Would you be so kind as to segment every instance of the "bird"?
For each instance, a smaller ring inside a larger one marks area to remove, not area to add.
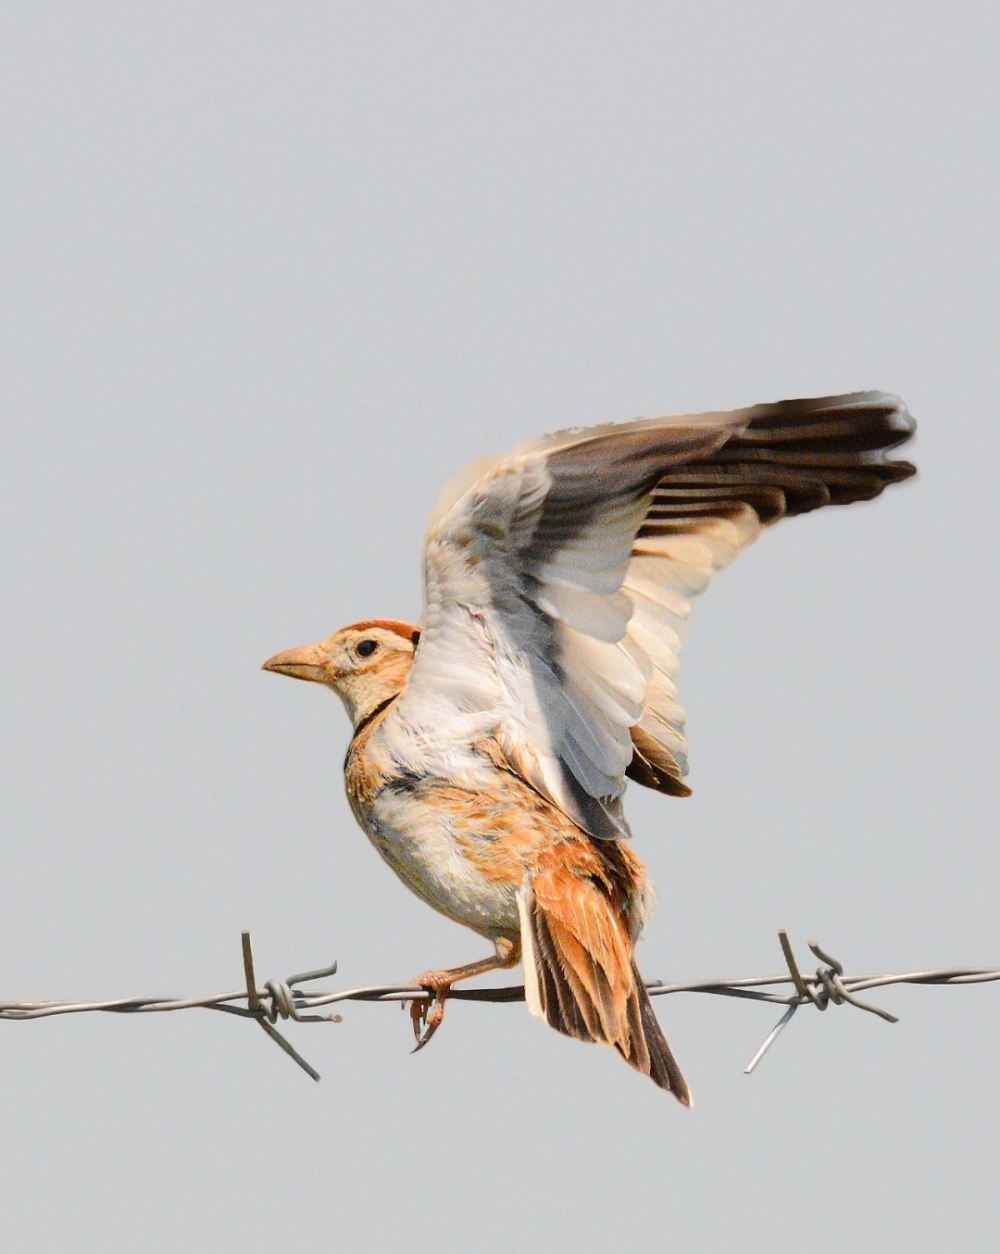
[[[430,906],[493,943],[494,954],[455,968],[425,971],[414,981],[426,994],[410,1003],[416,1050],[423,1049],[441,1024],[449,991],[457,981],[523,963],[527,1009],[566,1037],[612,1045],[628,1064],[687,1106],[692,1096],[652,1008],[634,953],[653,899],[649,876],[631,846],[621,800],[627,780],[676,798],[688,797],[685,717],[674,682],[692,599],[762,531],[785,517],[873,498],[916,472],[913,464],[886,456],[916,429],[903,401],[889,393],[869,392],[758,405],[734,411],[648,418],[560,431],[474,465],[445,489],[430,519],[424,546],[424,613],[420,624],[379,618],[353,623],[316,644],[285,650],[266,661],[263,669],[330,687],[341,699],[354,728],[344,766],[347,797],[358,824],[403,883]]]

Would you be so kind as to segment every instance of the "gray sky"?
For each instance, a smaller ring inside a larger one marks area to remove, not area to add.
[[[856,972],[997,961],[997,598],[998,146],[1000,11],[990,3],[320,4],[35,4],[0,3],[3,790],[0,859],[0,997],[208,993],[239,984],[239,929],[252,928],[261,980],[339,958],[345,984],[391,981],[480,956],[484,942],[434,914],[397,883],[351,821],[340,778],[349,725],[331,695],[259,672],[264,657],[367,616],[418,616],[422,522],[441,485],[468,461],[554,427],[876,387],[900,393],[918,419],[920,479],[875,503],[782,524],[720,579],[698,607],[682,668],[695,796],[684,803],[630,789],[628,814],[661,896],[639,959],[651,979],[768,973],[781,967],[775,929],[819,938]],[[519,1007],[453,1005],[433,1045],[414,1059],[406,1016],[393,1006],[348,1006],[343,1025],[288,1032],[324,1077],[314,1086],[250,1024],[205,1013],[0,1024],[5,1248],[15,1251],[253,1251],[312,1243],[419,1254],[648,1248],[698,1253],[995,1250],[1000,991],[886,990],[898,1027],[845,1008],[799,1016],[751,1079],[740,1073],[777,1016],[772,1008],[691,996],[656,1003],[698,1103],[687,1113],[611,1054],[546,1032]]]

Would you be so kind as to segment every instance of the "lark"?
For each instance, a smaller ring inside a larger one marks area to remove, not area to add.
[[[612,1045],[630,1065],[689,1106],[690,1092],[654,1014],[634,954],[652,899],[646,870],[631,849],[621,800],[628,779],[676,798],[688,796],[684,715],[674,681],[691,601],[721,569],[777,520],[827,506],[868,500],[915,471],[909,462],[888,459],[887,451],[909,438],[915,427],[900,399],[877,392],[782,402],[725,413],[650,418],[557,433],[475,466],[446,490],[430,522],[424,553],[425,609],[419,626],[389,619],[353,623],[321,642],[277,654],[264,669],[325,685],[340,695],[354,728],[344,772],[353,815],[380,854],[406,885],[433,908],[492,942],[493,954],[455,969],[426,971],[415,980],[428,994],[411,1005],[416,1048],[425,1046],[440,1024],[454,982],[523,962],[527,1009],[566,1036]]]

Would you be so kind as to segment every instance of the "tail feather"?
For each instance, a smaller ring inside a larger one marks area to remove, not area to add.
[[[558,951],[551,937],[545,918],[535,912],[533,933],[534,949],[539,955],[534,964],[537,972],[542,1006],[546,1008],[544,1013],[551,1023],[555,1018],[562,1025],[559,1030],[578,1039],[591,1039],[593,1028],[593,1016],[588,1014],[589,1005],[587,1000],[580,997],[578,988],[572,987],[575,982],[562,968]]]
[[[682,1104],[689,1107],[694,1104],[689,1089],[660,1026],[647,991],[639,973],[633,963],[633,970],[636,992],[636,1001],[642,1025],[642,1034],[649,1057],[649,1075],[658,1086],[673,1093]]]
[[[632,944],[621,919],[617,918],[607,898],[589,878],[559,876],[548,871],[525,883],[519,894],[523,954],[526,972],[526,991],[529,1010],[558,1031],[578,1040],[611,1044],[630,1065],[690,1107],[691,1095],[657,1020],[632,955]],[[580,922],[585,919],[587,936],[582,937]]]

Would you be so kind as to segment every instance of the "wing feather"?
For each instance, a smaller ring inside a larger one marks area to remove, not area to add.
[[[626,772],[643,784],[684,795],[684,716],[673,681],[692,599],[767,526],[783,516],[871,497],[914,471],[910,463],[887,460],[885,452],[910,436],[914,426],[898,398],[872,393],[762,406],[730,413],[649,419],[550,436],[478,467],[446,492],[428,533],[425,556],[426,608],[421,643],[399,707],[430,754],[453,754],[457,738],[492,733],[528,780],[594,837],[626,835],[619,803]]]

